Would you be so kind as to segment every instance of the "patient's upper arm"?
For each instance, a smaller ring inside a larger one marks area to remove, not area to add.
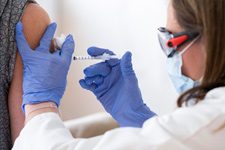
[[[39,43],[47,27],[51,22],[49,17],[45,10],[36,4],[32,3],[31,3],[27,5],[25,12],[21,20],[21,21],[23,24],[25,37],[28,43],[33,50],[37,48],[39,45]]]
[[[24,124],[24,114],[23,114],[21,109],[23,90],[22,91],[23,71],[23,65],[21,57],[18,51],[17,53],[13,78],[11,83],[9,92],[8,99],[10,118],[11,130],[12,139],[13,143],[14,141],[18,136]],[[33,50],[37,48],[42,37],[49,24],[51,23],[50,19],[46,11],[36,4],[32,3],[29,3],[26,8],[23,16],[21,20],[23,24],[25,37],[28,43]],[[51,47],[52,51],[55,48]]]

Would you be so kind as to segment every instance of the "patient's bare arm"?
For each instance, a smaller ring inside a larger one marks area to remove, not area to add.
[[[14,143],[15,140],[18,136],[24,125],[25,117],[21,109],[23,90],[22,91],[23,73],[23,66],[22,59],[18,51],[17,53],[14,72],[14,73],[12,82],[10,86],[9,94],[8,99],[8,103],[10,116],[11,130],[12,142]],[[49,17],[47,13],[39,6],[33,3],[31,3],[27,5],[25,12],[21,20],[22,24],[23,22],[24,32],[25,36],[28,43],[32,49],[37,49],[35,48],[39,46],[39,43],[44,33],[48,26],[51,22]],[[51,46],[51,51],[53,51],[55,47]]]

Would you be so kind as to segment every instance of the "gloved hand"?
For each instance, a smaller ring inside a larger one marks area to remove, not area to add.
[[[24,108],[24,104],[33,104],[50,101],[55,102],[59,107],[60,100],[62,97],[66,88],[67,80],[66,81],[68,71],[70,66],[75,45],[72,35],[69,35],[66,39],[62,47],[62,50],[56,50],[52,55],[49,51],[52,39],[54,35],[56,28],[56,22],[49,25],[45,33],[40,42],[40,46],[34,50],[30,48],[25,38],[23,31],[23,26],[21,22],[18,22],[16,26],[16,39],[18,48],[23,60],[24,65],[23,76],[23,91],[24,91],[22,107],[23,112],[25,113]]]
[[[143,123],[148,119],[156,115],[156,114],[149,109],[143,102],[140,90],[138,86],[138,81],[136,77],[135,73],[132,67],[131,58],[131,52],[126,52],[121,60],[116,59],[112,59],[108,61],[99,63],[86,68],[84,71],[86,78],[80,80],[80,85],[85,89],[89,90],[93,92],[104,107],[107,112],[110,113],[113,118],[118,122],[121,127],[129,126],[134,127],[142,127]],[[92,56],[102,55],[104,52],[113,56],[113,52],[105,49],[95,48],[97,47],[92,47],[88,49],[88,54]]]

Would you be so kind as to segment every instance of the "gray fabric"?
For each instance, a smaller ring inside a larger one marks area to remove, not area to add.
[[[0,39],[1,37],[0,44],[0,150],[6,150],[11,149],[11,144],[10,123],[9,119],[8,102],[8,97],[9,87],[12,79],[17,49],[15,38],[15,28],[16,24],[20,19],[24,11],[27,2],[34,2],[34,0],[1,0],[0,7]]]

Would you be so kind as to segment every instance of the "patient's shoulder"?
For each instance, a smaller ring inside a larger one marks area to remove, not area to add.
[[[38,5],[34,3],[29,3],[26,7],[24,14],[21,20],[21,21],[23,24],[24,30],[23,30],[27,41],[31,48],[34,49],[39,46],[39,43],[44,33],[48,26],[51,22],[49,17],[46,11]]]

